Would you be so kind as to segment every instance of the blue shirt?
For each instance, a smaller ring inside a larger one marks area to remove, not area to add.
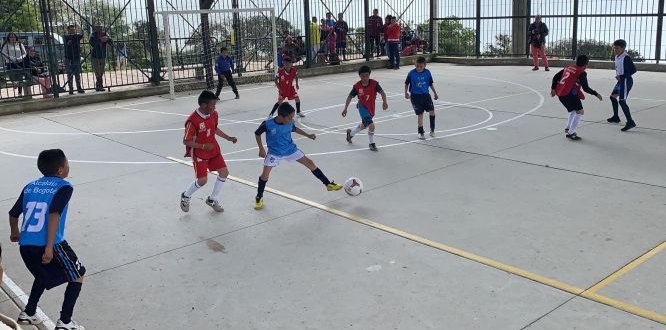
[[[424,69],[424,71],[419,73],[416,69],[412,69],[408,74],[405,83],[407,85],[409,85],[409,90],[411,94],[429,94],[429,87],[433,85],[433,80],[431,72],[427,69]]]
[[[264,132],[266,133],[266,143],[268,147],[268,153],[274,156],[288,156],[298,151],[298,148],[293,141],[291,134],[295,129],[295,125],[294,120],[286,124],[279,124],[274,117],[272,119],[264,121],[254,134],[259,135]]]
[[[52,211],[51,208],[54,197],[59,190],[64,187],[71,187],[70,183],[62,179],[55,177],[43,177],[26,185],[23,191],[22,206],[23,220],[19,242],[19,245],[46,246],[47,242],[49,215]],[[68,206],[66,204],[60,213],[60,220],[58,229],[56,233],[55,244],[61,243],[64,239],[64,231],[67,214]]]
[[[223,56],[218,56],[216,60],[215,70],[219,76],[221,74],[224,72],[228,72],[233,71],[234,67],[233,60],[231,56],[221,57]]]

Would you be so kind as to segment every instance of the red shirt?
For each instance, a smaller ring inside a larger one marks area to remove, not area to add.
[[[400,24],[396,23],[391,23],[387,28],[386,34],[387,36],[388,41],[399,42],[400,40],[401,29]]]
[[[205,151],[199,148],[194,149],[187,147],[185,157],[194,157],[202,159],[212,159],[220,154],[220,148],[215,136],[218,125],[218,113],[215,111],[208,115],[204,115],[197,110],[196,109],[188,118],[185,124],[185,133],[184,140],[189,141],[195,138],[195,143],[200,144],[213,144],[213,148],[211,150]]]
[[[288,73],[284,68],[280,68],[277,73],[278,83],[278,88],[281,95],[286,95],[294,89],[293,84],[293,79],[297,76],[297,72],[296,68],[292,66]]]
[[[358,97],[359,101],[368,111],[371,116],[374,116],[375,112],[375,104],[378,93],[382,91],[382,89],[379,84],[376,80],[370,79],[368,85],[369,86],[363,86],[361,81],[358,81],[353,87],[352,91],[350,92],[350,96],[354,97]]]
[[[575,65],[565,68],[561,78],[556,88],[556,94],[559,96],[565,96],[570,95],[573,89],[576,88],[576,94],[580,99],[584,99],[585,97],[578,82],[579,77],[582,75],[585,70],[584,68]]]

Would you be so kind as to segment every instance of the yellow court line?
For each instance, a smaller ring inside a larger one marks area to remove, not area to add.
[[[265,190],[274,194],[318,209],[341,217],[427,246],[474,261],[505,272],[579,296],[655,321],[666,324],[666,315],[661,314],[651,311],[598,294],[587,291],[581,288],[516,267],[509,265],[447,245],[392,227],[340,210],[272,188],[266,187]],[[257,187],[256,183],[229,175],[227,179],[252,187]],[[193,166],[191,162],[172,157],[165,157],[170,160],[189,166]]]
[[[615,281],[622,276],[648,260],[662,251],[666,248],[666,240],[644,254],[637,258],[631,262],[610,275],[586,291],[589,293],[595,293],[604,287]]]

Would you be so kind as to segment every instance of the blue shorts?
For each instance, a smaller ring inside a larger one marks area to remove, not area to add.
[[[633,86],[633,79],[631,78],[624,78],[626,79],[619,80],[616,84],[612,92],[612,94],[614,94],[619,95],[619,100],[626,100],[627,97]]]
[[[358,107],[360,118],[361,116],[362,124],[365,128],[366,127],[373,123],[373,117],[370,113],[367,108],[360,103],[358,103],[357,107]]]

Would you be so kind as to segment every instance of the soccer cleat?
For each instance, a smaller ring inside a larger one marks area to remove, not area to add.
[[[343,186],[339,184],[334,183],[336,182],[332,182],[328,184],[327,183],[326,187],[328,191],[337,191],[343,188]]]
[[[346,140],[348,143],[352,143],[352,140],[351,129],[347,129],[346,134]]]
[[[435,131],[431,131],[429,135],[431,135],[429,136],[434,138],[435,136]]]
[[[544,71],[545,70],[546,71],[550,71],[549,67],[545,67]]]
[[[572,140],[577,141],[583,139],[580,137],[575,133],[572,134],[567,134],[566,137]]]
[[[620,118],[616,116],[613,116],[609,118],[608,117],[607,122],[612,123],[620,123]]]
[[[370,143],[369,145],[369,149],[372,151],[378,151],[378,148],[377,148],[375,143]]]
[[[254,208],[255,210],[259,210],[263,209],[264,204],[263,199],[264,198],[256,198],[255,201]]]
[[[240,98],[239,94],[236,94],[235,97],[235,99],[240,99]]]
[[[73,320],[66,324],[64,323],[60,320],[58,320],[57,324],[54,330],[85,330],[85,327],[82,326],[77,323]]]
[[[186,197],[183,192],[181,195],[181,198],[180,207],[183,212],[189,212],[190,200],[190,198]]]
[[[623,128],[620,130],[623,132],[625,132],[635,127],[637,127],[636,126],[635,122],[631,121],[632,122],[627,122]]]
[[[420,140],[424,140],[426,139],[424,133],[419,133],[418,135]]]
[[[565,128],[564,131],[567,135],[569,131],[569,128]]]
[[[537,71],[540,69],[536,66],[534,67],[533,67],[532,71]]]
[[[42,320],[38,317],[36,313],[32,316],[30,316],[25,312],[24,311],[19,314],[17,321],[18,324],[25,325],[38,325],[42,323]]]
[[[206,204],[212,208],[213,208],[214,211],[218,212],[222,212],[225,210],[219,202],[208,197],[205,202]]]
[[[305,117],[305,115],[303,113],[299,112],[296,114],[301,118]]]

